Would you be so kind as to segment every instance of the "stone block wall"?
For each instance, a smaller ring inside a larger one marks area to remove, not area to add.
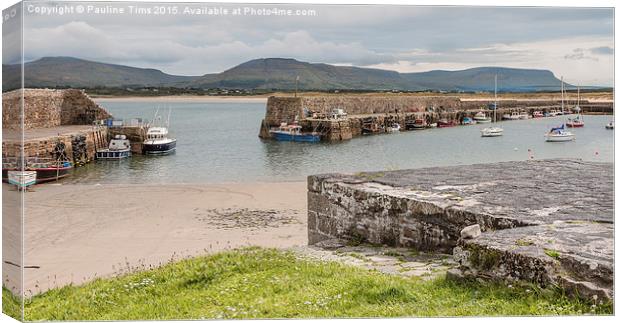
[[[24,157],[33,157],[50,158],[54,157],[54,149],[58,142],[63,142],[66,148],[65,152],[68,158],[74,162],[80,162],[73,159],[73,149],[72,141],[74,137],[78,135],[85,136],[86,148],[86,160],[81,162],[91,161],[95,159],[96,148],[103,148],[107,146],[107,140],[108,132],[107,128],[102,127],[91,131],[85,131],[73,134],[68,134],[43,138],[39,138],[31,140],[27,140],[23,142]],[[4,140],[2,143],[2,152],[3,156],[12,157],[20,156],[20,149],[23,144],[19,141],[8,141]]]
[[[3,94],[2,114],[3,128],[16,130],[20,129],[21,108],[22,100],[24,100],[24,130],[36,128],[46,128],[64,125],[78,125],[91,124],[96,120],[100,120],[112,117],[108,112],[97,104],[81,90],[70,89],[66,90],[38,89],[20,89],[9,92]]]

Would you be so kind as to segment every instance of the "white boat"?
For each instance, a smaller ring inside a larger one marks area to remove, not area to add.
[[[32,185],[36,184],[37,171],[8,171],[8,183],[15,185],[19,188],[22,189]]]
[[[554,109],[552,109],[546,114],[550,117],[554,117],[557,116],[561,114],[558,110]]]
[[[166,122],[166,126],[158,125],[158,120],[161,125],[161,117],[157,115],[157,111],[155,114],[154,123],[149,125],[146,135],[146,140],[143,141],[142,148],[143,154],[150,155],[156,155],[167,154],[175,151],[177,140],[173,138],[168,138],[168,129],[171,111],[170,109],[168,116],[168,121]]]
[[[546,141],[549,142],[566,142],[575,140],[575,135],[572,133],[568,131],[564,130],[564,125],[560,126],[562,127],[557,127],[553,128],[547,133],[545,135]]]
[[[478,123],[489,123],[493,120],[491,118],[486,116],[485,112],[481,111],[480,111],[476,113],[473,119]]]
[[[523,111],[519,113],[519,119],[524,120],[530,119],[532,117],[525,111]]]
[[[577,102],[576,106],[572,109],[577,113],[576,117],[569,117],[566,123],[566,126],[569,127],[576,128],[580,127],[584,127],[585,123],[584,122],[583,117],[580,112],[581,112],[581,110],[579,106],[580,98],[580,92],[579,87],[577,87],[577,91],[578,95]]]
[[[386,128],[386,132],[391,133],[395,133],[399,132],[401,128],[399,123],[394,123],[393,124]]]
[[[521,118],[520,114],[516,111],[514,111],[509,114],[504,114],[503,118],[507,120],[519,120]]]
[[[130,142],[125,135],[116,135],[110,142],[108,149],[104,149],[96,151],[96,159],[107,160],[116,160],[126,158],[131,156],[131,149]]]
[[[501,127],[493,126],[492,127],[488,127],[481,130],[481,136],[484,137],[498,137],[503,135],[503,130]],[[497,102],[497,75],[495,75],[495,97],[493,117],[493,121],[497,123],[496,113],[497,115],[497,107],[498,109]]]
[[[614,121],[610,121],[609,123],[605,125],[605,128],[609,130],[613,130],[614,128]]]

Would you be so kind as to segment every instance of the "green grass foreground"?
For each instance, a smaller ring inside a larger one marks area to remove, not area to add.
[[[25,320],[139,320],[162,319],[257,318],[300,318],[446,316],[542,315],[595,313],[602,314],[612,313],[612,305],[594,306],[567,298],[555,291],[541,290],[523,286],[511,288],[501,285],[470,282],[454,282],[441,278],[430,281],[392,276],[336,263],[314,262],[297,258],[294,254],[271,249],[251,248],[220,253],[210,256],[180,261],[152,270],[130,274],[116,278],[96,280],[81,286],[72,286],[51,290],[27,300],[25,306]]]

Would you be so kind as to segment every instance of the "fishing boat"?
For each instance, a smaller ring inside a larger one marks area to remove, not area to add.
[[[409,128],[412,130],[424,130],[428,126],[425,120],[421,118],[417,118],[419,119],[415,119],[415,121],[411,123],[409,123]]]
[[[117,135],[111,140],[107,149],[98,150],[96,153],[96,158],[99,160],[117,160],[126,158],[131,156],[131,151],[130,142],[125,135]]]
[[[514,111],[509,114],[505,114],[501,117],[505,120],[517,120],[521,118],[519,112],[515,111]]]
[[[609,130],[613,130],[614,128],[614,121],[611,121],[605,125],[605,128]]]
[[[493,120],[489,117],[487,117],[484,111],[480,111],[476,113],[473,119],[478,123],[489,123]]]
[[[23,161],[26,165],[22,167],[22,158],[3,158],[2,165],[3,166],[2,173],[2,177],[3,181],[9,181],[9,172],[16,171],[32,171],[36,172],[36,183],[41,183],[51,181],[59,180],[70,175],[74,165],[68,160],[49,158],[29,157]]]
[[[437,123],[437,127],[440,128],[453,127],[457,125],[456,122],[455,122],[451,120],[447,120],[446,118],[441,118]]]
[[[472,118],[468,117],[464,117],[461,123],[463,125],[472,125],[476,124],[476,120],[475,122]]]
[[[564,130],[564,125],[561,126],[552,128],[549,132],[545,134],[546,141],[549,142],[566,142],[575,140],[575,135],[572,133],[568,131]]]
[[[544,117],[544,115],[542,111],[537,111],[539,110],[535,111],[534,111],[532,115],[533,118],[540,118]]]
[[[279,127],[271,129],[269,132],[273,137],[275,139],[279,141],[305,142],[320,142],[320,134],[315,132],[307,133],[302,132],[302,127],[297,124],[293,124],[289,125],[283,122]]]
[[[503,135],[503,130],[501,127],[493,126],[492,127],[488,127],[481,130],[481,136],[484,137],[498,137]],[[493,106],[494,106],[493,113],[493,122],[497,122],[497,75],[495,75],[494,91],[494,95],[495,99]]]
[[[149,125],[146,135],[146,140],[143,141],[142,150],[144,155],[158,155],[167,154],[175,151],[177,140],[174,138],[168,138],[168,125],[169,127],[171,109],[169,111],[168,118],[166,123],[164,126],[161,120],[161,116],[158,116],[156,111],[153,123]]]
[[[391,133],[395,133],[399,132],[401,128],[399,123],[394,123],[392,124],[386,128],[386,132]]]

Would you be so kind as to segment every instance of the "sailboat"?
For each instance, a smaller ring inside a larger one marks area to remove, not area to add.
[[[488,127],[481,130],[481,136],[484,137],[495,137],[502,136],[503,134],[503,129],[500,127],[495,126],[493,127]],[[497,75],[495,75],[495,84],[494,95],[495,99],[494,106],[493,121],[497,123],[497,117],[496,119],[498,105],[497,104]]]
[[[584,126],[584,123],[583,118],[580,113],[581,109],[579,106],[580,98],[580,90],[578,86],[577,91],[578,95],[577,99],[577,103],[573,110],[577,113],[576,117],[573,118],[569,117],[567,123],[566,121],[566,126],[569,127],[575,128]]]

